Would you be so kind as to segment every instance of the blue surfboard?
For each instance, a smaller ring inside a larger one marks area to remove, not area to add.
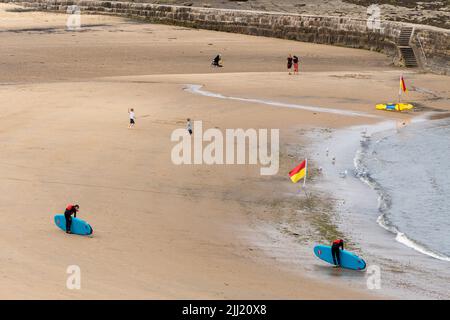
[[[366,264],[364,260],[356,255],[348,251],[344,250],[340,250],[340,257],[341,267],[354,270],[363,270],[366,268]],[[331,246],[319,245],[314,247],[314,254],[320,259],[334,265],[331,250]]]
[[[73,234],[84,235],[89,235],[93,233],[93,230],[91,226],[85,221],[81,219],[77,218],[72,218],[71,231]],[[54,216],[54,221],[57,226],[64,231],[66,231],[66,220],[64,215],[62,214],[58,214]]]

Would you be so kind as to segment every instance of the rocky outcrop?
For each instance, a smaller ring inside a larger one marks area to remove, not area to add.
[[[414,30],[410,45],[415,51],[421,66],[428,70],[444,74],[450,74],[450,32],[449,30],[382,20],[380,28],[374,29],[368,27],[367,20],[342,17],[288,14],[272,12],[238,10],[162,5],[130,2],[85,0],[76,1],[64,0],[27,0],[17,1],[0,0],[4,2],[13,2],[43,10],[58,11],[65,12],[68,5],[78,5],[82,12],[119,15],[152,22],[179,25],[196,28],[271,37],[372,50],[382,52],[392,57],[395,64],[402,63],[401,55],[397,46],[402,27],[407,26],[413,26]]]

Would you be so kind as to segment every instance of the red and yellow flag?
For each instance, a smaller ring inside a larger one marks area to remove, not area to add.
[[[407,89],[403,76],[401,76],[400,79],[400,90],[404,92],[408,91],[407,90]]]
[[[306,159],[303,161],[296,167],[289,172],[290,179],[291,179],[293,183],[296,183],[303,178],[305,178],[307,173],[307,161]]]

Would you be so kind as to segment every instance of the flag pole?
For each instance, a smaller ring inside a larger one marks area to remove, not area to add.
[[[308,194],[306,190],[306,180],[308,172],[308,162],[306,157],[305,159],[305,175],[303,181],[303,188],[306,196],[308,199]]]
[[[398,103],[402,102],[401,101],[402,87],[402,74],[400,75],[399,84],[399,90],[398,99]]]
[[[306,185],[306,180],[308,169],[308,162],[306,157],[305,159],[305,175],[303,183],[303,187],[307,186]]]

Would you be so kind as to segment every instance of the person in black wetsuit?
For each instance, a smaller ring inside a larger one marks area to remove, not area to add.
[[[66,208],[64,215],[66,220],[66,233],[70,234],[71,232],[72,214],[76,219],[76,215],[79,210],[79,205],[68,205]]]
[[[341,239],[338,239],[334,240],[331,247],[331,251],[333,259],[333,261],[335,265],[340,267],[341,263],[340,258],[340,249],[344,250],[344,241]]]
[[[221,60],[221,55],[219,54],[213,59],[212,64],[213,66],[218,67],[223,67],[220,63],[220,62],[222,59]]]

